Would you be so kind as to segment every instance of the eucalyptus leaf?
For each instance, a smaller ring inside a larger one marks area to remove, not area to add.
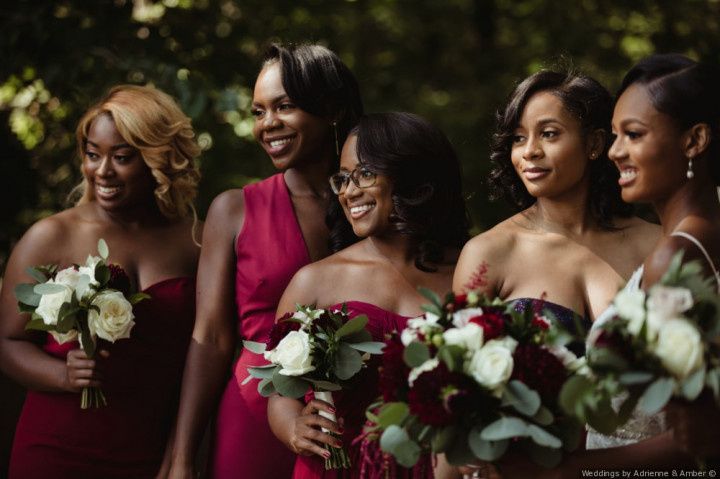
[[[582,408],[584,398],[588,395],[593,393],[594,389],[594,385],[587,377],[576,375],[570,378],[564,383],[559,395],[559,403],[563,411],[568,414],[576,415],[578,407]]]
[[[442,316],[443,313],[442,308],[434,304],[423,304],[422,306],[421,304],[421,309],[426,312],[438,316]]]
[[[101,257],[106,260],[108,260],[107,259],[109,255],[109,249],[104,239],[100,238],[98,241],[98,252]]]
[[[263,354],[266,350],[266,344],[264,343],[252,341],[244,340],[243,343],[243,347],[256,354]]]
[[[95,267],[94,273],[94,277],[97,282],[101,285],[106,285],[110,279],[111,275],[109,267],[102,262],[98,262]]]
[[[703,389],[705,382],[706,368],[703,367],[691,375],[682,383],[681,390],[684,397],[690,401],[694,400],[699,396]]]
[[[357,343],[372,342],[373,340],[371,333],[366,329],[361,330],[343,337],[343,342],[350,344]]]
[[[424,297],[430,301],[431,303],[441,309],[443,304],[442,300],[439,295],[432,290],[424,287],[418,287],[418,292]]]
[[[480,437],[485,440],[496,441],[518,437],[524,437],[528,435],[528,424],[524,421],[515,417],[502,417],[485,427],[481,432]]]
[[[520,381],[516,380],[511,380],[507,385],[504,392],[504,399],[519,412],[529,417],[534,416],[537,412],[541,405],[541,400],[539,394]]]
[[[621,384],[628,385],[644,384],[648,382],[654,378],[653,374],[648,372],[642,371],[628,371],[619,375],[618,379]]]
[[[410,438],[406,430],[396,425],[390,425],[383,433],[380,438],[380,445],[382,450],[393,455],[399,445],[410,440]]]
[[[475,457],[483,461],[492,462],[497,460],[504,454],[507,449],[509,444],[509,440],[491,441],[482,438],[480,430],[476,428],[472,430],[468,436],[468,444]]]
[[[265,366],[253,367],[248,367],[247,370],[250,376],[252,377],[261,379],[272,378],[276,368],[280,367],[274,364],[273,364]]]
[[[270,379],[262,379],[258,384],[258,391],[260,395],[264,397],[268,397],[276,392],[276,390],[273,381]]]
[[[18,302],[31,306],[36,307],[38,306],[41,298],[40,294],[34,292],[34,287],[35,285],[27,283],[23,283],[15,285],[14,292],[16,298]]]
[[[338,339],[355,333],[364,329],[368,321],[368,317],[365,315],[359,315],[349,320],[344,324],[336,331],[335,336]]]
[[[706,384],[712,391],[716,401],[720,398],[720,368],[715,368],[708,371],[706,375]]]
[[[648,415],[652,415],[656,413],[666,405],[673,393],[676,383],[672,378],[666,377],[661,377],[654,381],[645,391],[640,398],[637,406]]]
[[[286,397],[299,398],[303,396],[310,388],[310,383],[299,377],[293,376],[288,376],[280,374],[281,369],[279,366],[275,371],[272,377],[272,383],[279,394]]]
[[[314,387],[314,391],[325,391],[327,392],[338,391],[342,389],[340,385],[330,382],[331,381],[319,380],[307,379]]]
[[[369,353],[378,355],[382,353],[386,343],[381,342],[369,341],[371,342],[350,343],[346,343],[351,347],[356,350]]]
[[[344,343],[340,343],[335,359],[335,375],[342,380],[347,380],[354,376],[362,367],[363,363],[361,354],[356,350]]]
[[[591,366],[599,368],[617,371],[623,371],[629,367],[627,361],[618,354],[608,348],[603,347],[601,348],[591,348],[587,354],[588,362]]]
[[[61,284],[51,283],[41,283],[43,284],[38,284],[33,287],[34,294],[43,295],[50,295],[55,294],[62,293],[68,290],[67,286]]]
[[[394,424],[397,425],[401,425],[410,412],[407,404],[403,402],[392,402],[384,405],[377,415],[377,422],[381,427],[385,429]]]
[[[536,422],[541,425],[548,426],[552,424],[555,418],[552,412],[548,408],[541,406],[536,413],[532,418]]]
[[[562,447],[562,441],[557,437],[538,426],[534,424],[529,424],[527,427],[527,431],[530,438],[537,444],[541,446],[557,449]]]
[[[418,462],[421,452],[421,448],[416,442],[409,440],[398,445],[393,454],[399,464],[406,468],[410,468]]]
[[[430,358],[429,348],[425,344],[418,342],[412,342],[403,350],[403,359],[408,366],[412,368],[418,367]]]
[[[24,271],[31,277],[39,283],[45,283],[50,277],[48,276],[39,269],[35,267],[29,267]]]
[[[586,409],[586,419],[589,425],[599,432],[606,434],[610,434],[616,430],[619,424],[618,415],[612,407],[609,397],[602,397],[594,407],[590,407]]]
[[[45,324],[42,318],[34,318],[29,321],[25,324],[25,330],[53,331],[56,327],[53,325],[49,325]]]
[[[134,305],[140,302],[147,299],[151,299],[151,297],[149,294],[141,292],[137,292],[139,293],[132,294],[128,299],[129,302],[133,305]]]

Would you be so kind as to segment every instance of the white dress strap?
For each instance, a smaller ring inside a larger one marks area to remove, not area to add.
[[[718,285],[718,289],[720,292],[720,274],[716,268],[710,256],[704,247],[698,239],[692,235],[686,232],[682,231],[674,231],[670,236],[682,237],[690,241],[694,244],[701,250],[712,269]]]

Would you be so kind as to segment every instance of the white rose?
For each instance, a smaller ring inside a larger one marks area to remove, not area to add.
[[[425,315],[424,314],[427,323],[432,325],[436,325],[440,318],[439,316],[435,314],[430,312],[426,312]]]
[[[315,310],[308,310],[310,314],[305,311],[296,311],[292,316],[292,318],[301,321],[303,327],[309,326],[312,322],[321,316],[325,311],[322,309]]]
[[[405,328],[401,333],[400,338],[403,346],[407,346],[418,339],[418,334],[417,330],[409,328]]]
[[[417,367],[412,369],[409,374],[408,379],[408,383],[411,388],[414,382],[422,373],[433,370],[439,365],[439,361],[436,357],[425,361],[424,363]]]
[[[446,344],[457,345],[462,347],[470,351],[475,351],[481,348],[483,344],[483,339],[484,331],[482,327],[474,323],[468,323],[467,325],[461,328],[450,328],[443,333],[443,338]]]
[[[59,318],[59,314],[62,304],[67,302],[71,302],[73,292],[72,288],[64,284],[61,284],[64,290],[56,293],[42,295],[38,305],[35,311],[38,315],[42,317],[43,321],[46,325],[56,325]],[[58,284],[52,278],[45,283],[50,284]]]
[[[90,310],[88,314],[88,324],[90,332],[93,337],[97,336],[110,342],[114,342],[118,339],[126,338],[130,337],[130,332],[135,323],[131,305],[120,291],[107,291],[99,294],[93,300],[92,305],[97,306],[100,311]]]
[[[282,368],[278,373],[288,376],[298,376],[314,370],[315,366],[312,363],[312,348],[309,335],[304,331],[300,330],[288,333],[279,343],[270,356],[273,363],[279,364]]]
[[[89,255],[86,260],[85,265],[79,267],[78,273],[81,275],[85,275],[89,278],[88,285],[97,286],[100,284],[95,278],[95,268],[97,264],[103,259],[96,256]],[[76,294],[79,299],[86,295],[90,290],[89,286],[84,286],[86,287],[79,288]]]
[[[666,321],[659,331],[657,344],[654,352],[660,359],[662,364],[668,371],[681,380],[683,380],[702,366],[704,353],[700,334],[696,327],[684,319],[674,318]]]
[[[692,293],[687,288],[670,287],[659,285],[655,285],[650,290],[647,303],[648,310],[668,319],[675,317],[693,307],[693,302]]]
[[[614,300],[614,304],[617,310],[618,315],[628,321],[628,331],[635,336],[638,335],[645,319],[645,293],[641,290],[621,290],[616,296]]]
[[[483,310],[480,308],[467,308],[453,313],[453,319],[452,321],[454,326],[459,328],[463,327],[468,324],[469,320],[472,318],[483,314]]]
[[[466,366],[467,372],[474,377],[477,382],[491,390],[496,390],[510,378],[514,367],[513,352],[517,344],[516,340],[514,343],[501,340],[490,340],[479,350],[474,353],[471,359]],[[512,345],[512,349],[508,347]]]
[[[58,272],[57,273],[54,280],[56,283],[65,285],[71,288],[75,289],[78,283],[80,276],[80,272],[73,267],[69,267]]]

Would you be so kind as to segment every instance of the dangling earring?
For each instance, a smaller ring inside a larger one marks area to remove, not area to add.
[[[688,159],[688,166],[686,174],[687,179],[691,179],[694,177],[693,166],[693,159],[694,158],[690,157]]]
[[[340,154],[337,126],[337,121],[333,121],[332,126],[333,126],[335,145],[336,154],[339,158]]]

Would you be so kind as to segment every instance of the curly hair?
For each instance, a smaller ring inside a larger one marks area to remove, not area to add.
[[[417,115],[401,112],[389,112],[363,116],[349,135],[357,135],[357,155],[360,163],[369,170],[388,178],[392,187],[393,212],[390,217],[391,225],[397,232],[410,238],[415,257],[415,266],[422,271],[437,271],[436,265],[442,262],[447,248],[461,248],[468,239],[469,218],[462,193],[462,179],[460,163],[452,146],[442,131]],[[352,238],[348,236],[345,241],[352,242]]]
[[[160,212],[168,218],[195,216],[194,202],[197,192],[200,174],[195,161],[200,152],[190,120],[169,95],[151,86],[119,85],[110,89],[106,96],[88,110],[80,120],[76,132],[77,146],[80,159],[84,157],[88,133],[93,121],[100,115],[110,115],[121,137],[130,145],[138,150],[157,183],[154,193]],[[77,188],[82,193],[76,204],[82,204],[94,201],[94,190],[88,187],[87,178]]]
[[[334,138],[329,139],[340,147],[344,144],[349,132],[356,124],[364,110],[359,86],[352,72],[333,51],[323,46],[314,44],[287,45],[273,44],[266,50],[263,66],[276,63],[280,64],[283,87],[289,98],[303,110],[314,115],[326,118],[333,123]],[[329,241],[331,251],[336,252],[357,240],[338,202],[330,201],[326,215],[325,221],[331,232]],[[338,157],[328,173],[336,169],[339,161]]]
[[[612,222],[615,217],[630,217],[634,208],[622,201],[618,182],[619,172],[606,155],[610,145],[610,123],[612,112],[612,99],[607,90],[596,80],[578,73],[543,70],[528,77],[517,86],[504,109],[496,114],[497,127],[492,139],[490,159],[492,166],[488,181],[492,200],[502,198],[519,211],[526,209],[536,202],[536,198],[531,195],[516,172],[511,159],[512,141],[526,105],[532,96],[541,92],[549,92],[561,100],[564,106],[579,122],[584,136],[600,129],[605,132],[605,144],[599,157],[589,163],[590,182],[588,200],[588,207],[591,215],[600,227],[610,230],[615,229]]]
[[[642,85],[650,97],[653,105],[656,110],[669,116],[682,130],[687,129],[698,123],[706,123],[711,129],[710,142],[707,152],[711,176],[716,186],[720,185],[720,95],[716,83],[720,76],[720,72],[717,66],[696,62],[680,54],[656,54],[643,59],[634,66],[625,76],[617,95],[618,99],[627,88],[636,83]]]

